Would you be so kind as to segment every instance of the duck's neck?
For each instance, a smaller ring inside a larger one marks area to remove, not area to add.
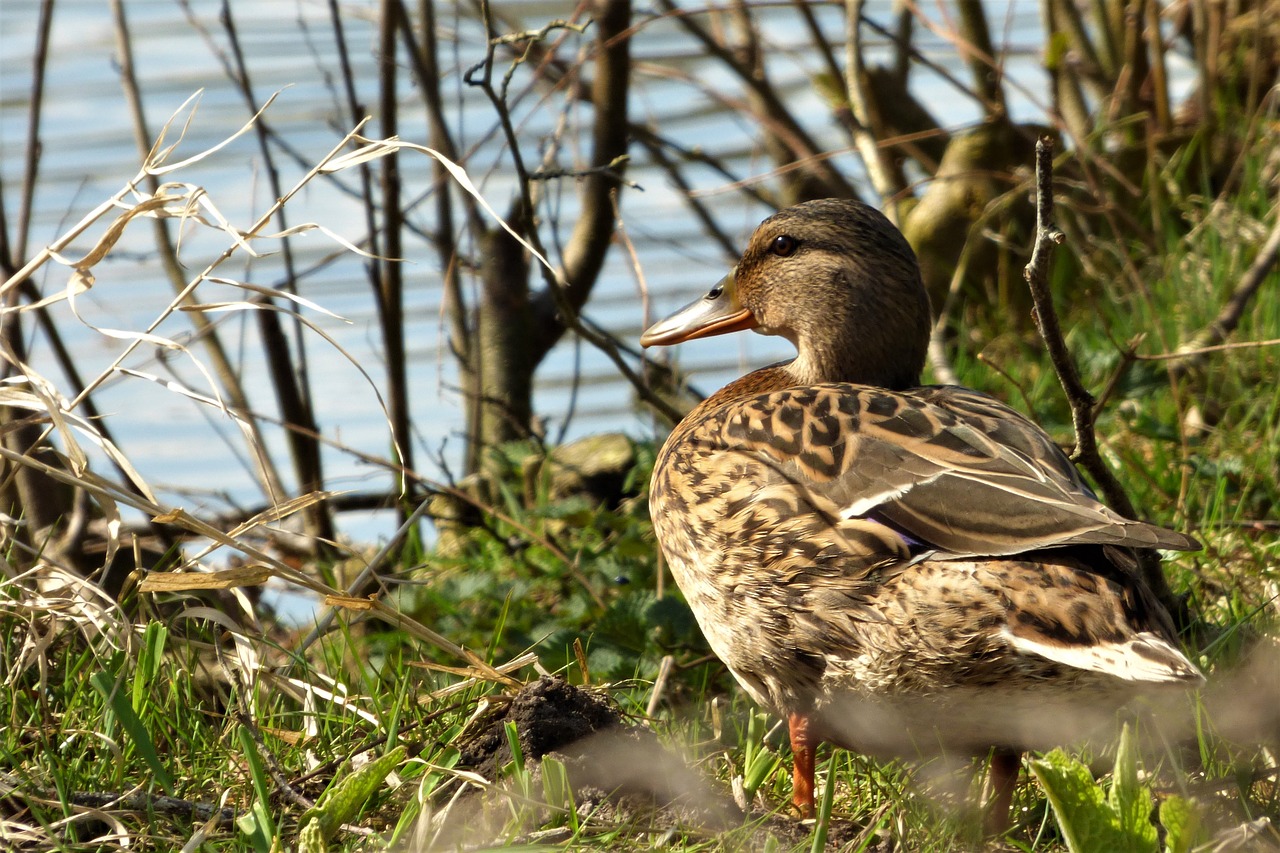
[[[780,390],[800,384],[789,370],[790,363],[779,363],[756,370],[726,385],[697,405],[684,419],[681,423],[692,423],[698,420],[698,415],[711,412],[736,401],[746,399]]]
[[[726,385],[704,400],[688,414],[682,423],[691,424],[698,420],[698,415],[715,411],[733,402],[797,386],[818,384],[826,382],[844,382],[869,385],[896,390],[903,390],[920,385],[918,372],[901,366],[896,377],[893,370],[867,370],[861,365],[840,366],[840,360],[814,357],[813,350],[807,349],[793,361],[774,364],[754,371]]]
[[[808,385],[829,382],[841,382],[886,388],[892,390],[902,390],[920,385],[920,367],[905,359],[872,359],[865,356],[853,358],[839,351],[827,351],[810,347],[802,348],[797,358],[783,366],[790,379],[790,385]]]
[[[822,353],[806,348],[792,361],[781,366],[791,379],[790,385],[810,385],[824,382],[853,381],[849,378],[854,372],[849,370],[842,370],[837,359],[826,353]]]

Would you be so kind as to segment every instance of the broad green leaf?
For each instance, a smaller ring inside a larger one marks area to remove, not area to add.
[[[1118,822],[1107,804],[1101,787],[1096,784],[1087,766],[1068,755],[1060,749],[1055,749],[1042,758],[1030,761],[1029,766],[1045,791],[1058,823],[1071,853],[1091,853],[1102,850],[1117,850],[1115,843],[1120,834]]]
[[[317,817],[308,820],[303,824],[298,837],[298,843],[299,853],[326,853],[328,846],[322,830],[321,822]]]
[[[260,853],[267,853],[278,839],[274,820],[266,807],[274,790],[267,770],[247,729],[242,726],[236,732],[253,787],[256,796],[251,811],[252,819],[240,825],[242,832],[249,835],[254,849]]]
[[[1121,731],[1108,799],[1108,803],[1130,842],[1128,849],[1139,851],[1155,850],[1158,846],[1158,835],[1155,825],[1151,823],[1152,798],[1150,792],[1138,779],[1137,745],[1132,729],[1127,723]]]
[[[315,806],[304,814],[301,823],[304,830],[309,822],[317,822],[323,840],[330,839],[340,826],[355,816],[367,803],[389,773],[405,759],[406,751],[402,745],[385,755],[366,764],[351,774],[339,774],[324,792]]]
[[[247,836],[249,848],[257,853],[271,853],[274,847],[274,824],[267,813],[261,801],[255,801],[251,809],[240,814],[236,819],[236,824],[243,835]]]
[[[1160,805],[1159,816],[1160,822],[1166,831],[1165,846],[1166,853],[1189,853],[1200,840],[1201,812],[1194,802],[1177,795],[1173,795],[1164,800]]]

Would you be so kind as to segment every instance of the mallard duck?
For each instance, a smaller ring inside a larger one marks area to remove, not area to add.
[[[1197,550],[1200,544],[1181,533],[1120,516],[1097,500],[1063,452],[1042,429],[995,398],[960,386],[920,386],[930,329],[930,307],[914,254],[901,233],[876,209],[852,200],[821,200],[786,208],[759,225],[736,267],[705,295],[642,333],[643,346],[666,345],[746,329],[789,339],[797,357],[750,373],[711,395],[684,418],[665,441],[653,473],[650,508],[660,549],[711,647],[753,699],[788,721],[793,758],[793,802],[804,816],[814,814],[814,749],[822,741],[874,754],[919,755],[938,750],[992,756],[988,828],[1004,829],[1022,752],[1071,738],[1114,710],[1144,685],[1197,685],[1203,676],[1178,648],[1171,619],[1139,576],[1133,549]]]

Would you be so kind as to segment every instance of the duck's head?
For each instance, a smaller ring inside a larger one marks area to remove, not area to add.
[[[703,297],[646,330],[639,340],[643,346],[664,345],[746,329],[787,338],[796,346],[799,355],[786,367],[798,384],[843,381],[900,389],[918,385],[926,356],[930,323],[929,301],[913,251],[901,233],[878,210],[856,201],[830,199],[807,202],[783,210],[760,223],[736,267]]]

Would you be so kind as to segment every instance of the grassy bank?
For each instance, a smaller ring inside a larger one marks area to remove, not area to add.
[[[823,808],[816,822],[800,823],[787,814],[790,763],[784,733],[737,692],[656,560],[645,497],[656,437],[638,437],[618,494],[551,496],[544,483],[519,473],[532,448],[506,447],[509,477],[494,485],[488,510],[432,550],[404,546],[395,564],[379,570],[378,612],[365,600],[331,598],[336,617],[321,630],[280,625],[261,613],[245,586],[197,593],[128,591],[119,605],[79,579],[50,571],[13,572],[0,589],[0,720],[0,842],[18,850],[270,850],[447,848],[748,849],[954,850],[980,846],[979,786],[969,763],[914,765],[831,751],[822,755]],[[1215,322],[1275,221],[1262,151],[1230,197],[1185,193],[1150,213],[1149,239],[1130,246],[1074,244],[1056,266],[1054,284],[1086,384],[1103,399],[1098,425],[1106,456],[1140,508],[1154,521],[1195,533],[1205,550],[1171,556],[1164,565],[1191,616],[1184,642],[1212,681],[1205,690],[1085,753],[1055,753],[1030,760],[1015,801],[1017,827],[1001,844],[1025,850],[1218,850],[1280,847],[1276,743],[1280,733],[1280,649],[1274,638],[1280,570],[1280,346],[1276,274],[1243,316],[1232,340],[1257,343],[1163,358]],[[949,345],[960,380],[1024,408],[1068,444],[1070,417],[1029,322],[1004,316],[966,326]],[[581,753],[556,740],[552,759],[539,761],[530,748],[547,730],[593,731],[601,719],[614,734]],[[551,705],[521,689],[547,672],[590,690]],[[372,556],[353,548],[349,562],[318,569],[311,589],[332,593]],[[580,780],[600,769],[626,770],[628,793],[612,796],[614,774]]]

